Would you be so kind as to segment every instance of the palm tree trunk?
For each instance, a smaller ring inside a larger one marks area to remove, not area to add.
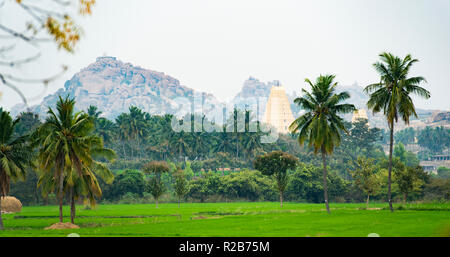
[[[71,214],[71,223],[74,224],[75,224],[74,221],[76,210],[74,195],[73,188],[71,188],[70,198]]]
[[[330,213],[329,205],[328,201],[327,184],[327,169],[325,149],[322,148],[322,152],[323,170],[323,182],[324,192],[324,196],[327,212]]]
[[[126,144],[122,143],[122,147],[124,156],[125,161],[126,160],[126,156],[125,145]]]
[[[64,180],[63,175],[63,171],[62,169],[59,178],[59,219],[62,224],[63,221],[63,184]]]
[[[283,206],[283,193],[280,192],[280,205],[282,209]]]
[[[178,208],[180,208],[181,198],[182,197],[179,197],[178,204]]]
[[[405,193],[404,196],[404,202],[406,205],[408,194],[409,193]]]
[[[393,143],[394,137],[393,139],[394,129],[394,122],[391,123],[390,138],[389,157],[388,177],[388,197],[389,207],[392,213],[393,211],[394,213],[393,205],[392,207],[391,190],[391,183],[392,165],[392,161],[393,147]]]
[[[369,207],[369,202],[370,196],[368,193],[366,204],[366,209],[370,208]]]
[[[4,230],[4,227],[1,213],[2,207],[1,208],[2,204],[1,206],[2,196],[0,196],[0,230]]]

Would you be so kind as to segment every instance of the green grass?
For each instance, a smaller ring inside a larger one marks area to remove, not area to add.
[[[450,204],[414,204],[402,205],[401,209],[391,213],[386,208],[386,204],[371,204],[370,208],[382,208],[378,210],[364,210],[365,204],[331,204],[331,214],[327,214],[322,204],[285,203],[282,209],[278,203],[264,202],[239,202],[235,203],[187,203],[178,208],[177,204],[160,204],[157,210],[153,204],[117,205],[99,205],[93,210],[84,210],[82,206],[78,206],[76,223],[82,228],[75,230],[44,230],[44,228],[58,221],[58,206],[48,206],[24,207],[21,213],[3,215],[5,227],[5,231],[0,231],[0,236],[65,236],[70,233],[75,232],[83,236],[199,236],[263,236],[285,237],[324,236],[349,236],[364,237],[371,233],[378,233],[381,237],[414,236],[450,236]],[[65,222],[70,221],[69,214],[69,208],[65,206]]]

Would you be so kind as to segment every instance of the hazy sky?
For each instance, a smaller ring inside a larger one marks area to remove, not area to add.
[[[74,55],[48,50],[52,47],[44,47],[43,57],[40,61],[23,67],[20,72],[22,76],[30,76],[54,73],[60,63],[68,64],[70,69],[63,78],[51,85],[47,93],[56,92],[75,72],[95,61],[96,56],[109,55],[145,68],[163,72],[180,80],[181,84],[202,91],[210,92],[222,100],[230,99],[239,91],[244,81],[251,75],[263,81],[279,80],[289,92],[305,87],[304,78],[314,79],[320,74],[335,73],[339,82],[344,85],[352,84],[356,81],[362,86],[379,81],[378,76],[371,65],[378,59],[378,54],[386,50],[403,57],[407,53],[420,60],[411,70],[411,76],[423,75],[429,83],[422,85],[432,92],[431,100],[416,100],[417,107],[431,109],[450,109],[448,75],[450,71],[450,0],[416,0],[338,1],[312,1],[216,0],[98,0],[92,16],[81,20],[84,31],[84,36]],[[1,87],[2,96],[0,105],[8,107],[20,102],[20,98],[10,90]],[[7,23],[16,20],[24,14],[8,12],[8,5],[0,13],[0,22]],[[41,87],[35,86],[22,87],[28,96],[38,94]]]

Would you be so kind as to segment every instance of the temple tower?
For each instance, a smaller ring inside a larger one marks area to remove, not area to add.
[[[290,106],[289,101],[286,95],[285,90],[281,85],[275,85],[277,86],[272,86],[266,107],[266,110],[264,116],[263,122],[267,123],[276,128],[278,133],[288,133],[290,124],[294,121],[294,117],[291,110]]]
[[[358,109],[353,112],[352,121],[352,123],[354,123],[359,119],[367,119],[368,121],[368,117],[366,111],[363,109]]]

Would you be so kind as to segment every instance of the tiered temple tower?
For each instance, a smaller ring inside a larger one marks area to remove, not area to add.
[[[353,112],[352,121],[352,123],[356,122],[359,119],[367,119],[368,121],[368,117],[366,111],[363,109],[358,109]]]
[[[272,87],[268,100],[264,117],[264,122],[271,125],[276,128],[278,133],[288,133],[290,124],[294,121],[294,117],[291,110],[290,106],[289,101],[286,95],[285,90],[282,86],[278,85]]]

